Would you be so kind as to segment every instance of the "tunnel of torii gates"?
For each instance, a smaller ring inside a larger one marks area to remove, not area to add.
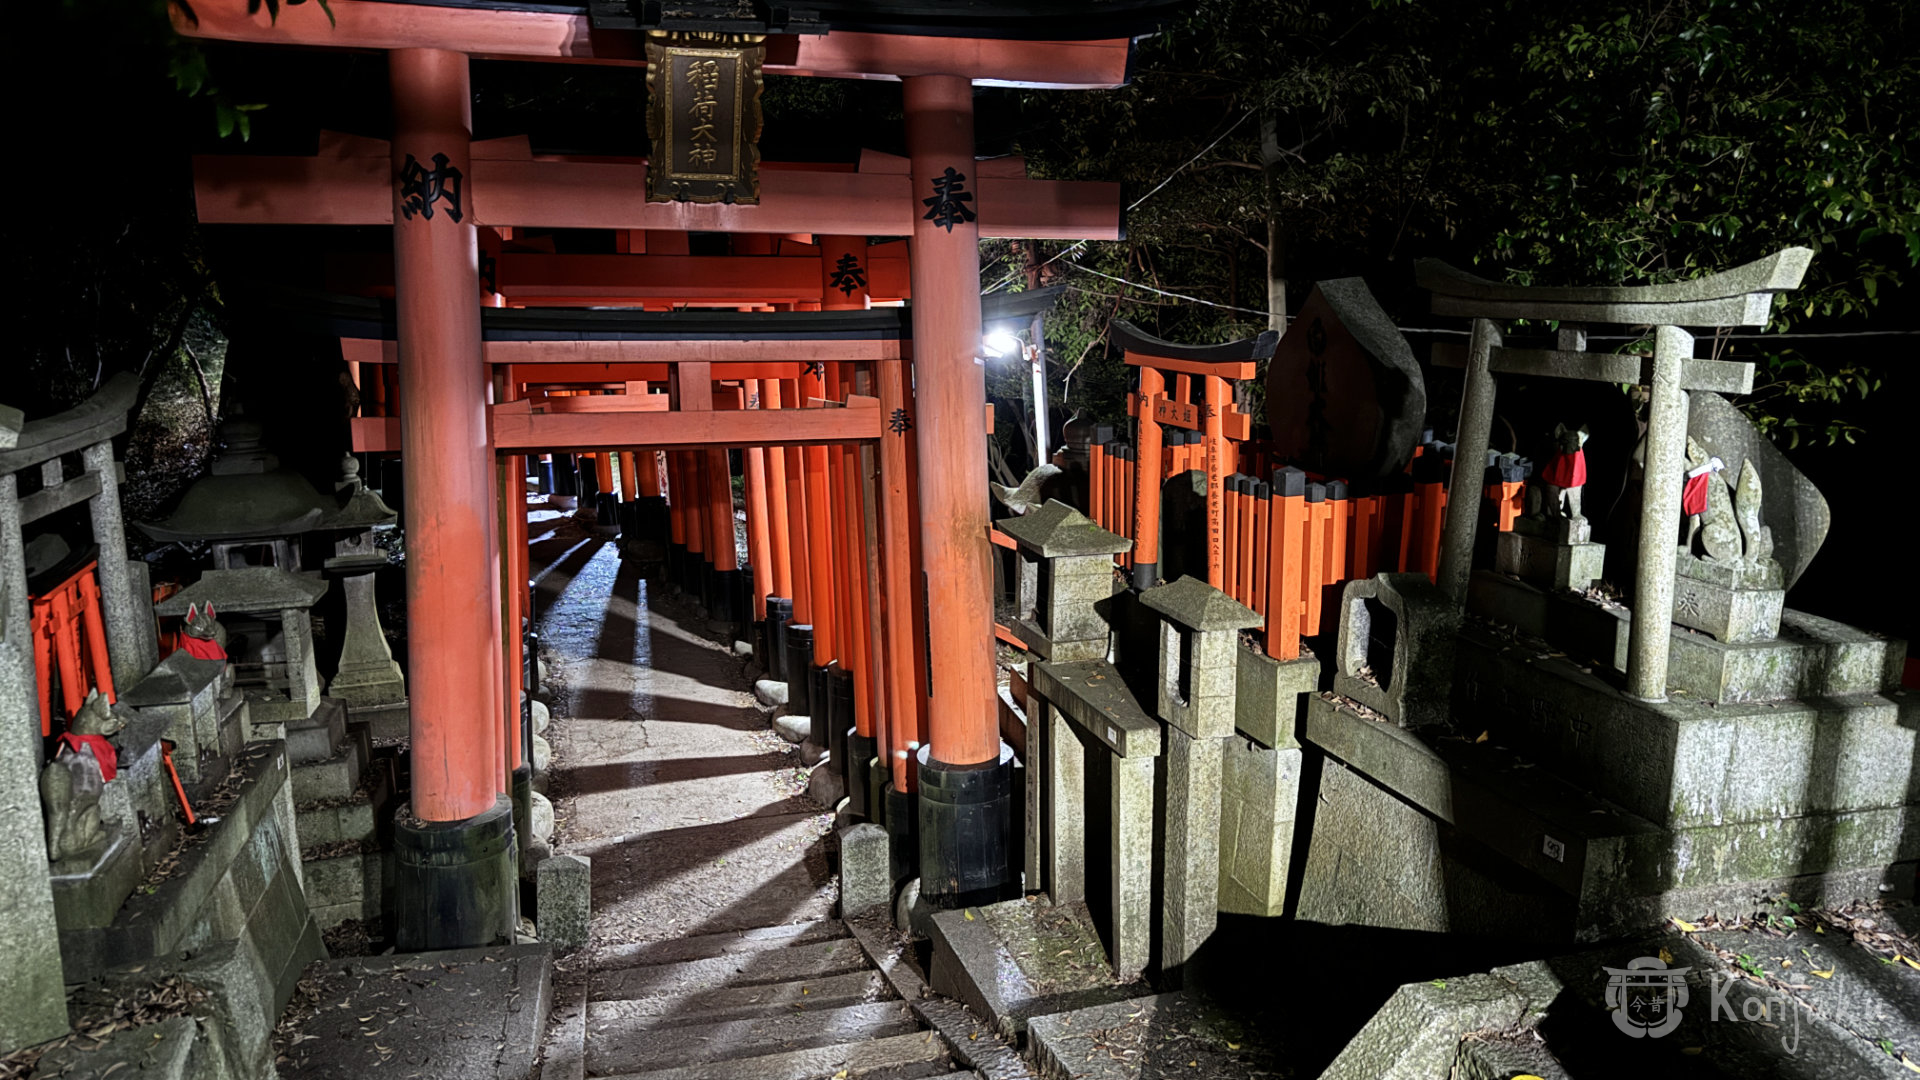
[[[386,51],[392,99],[392,139],[324,137],[316,157],[210,156],[194,159],[197,212],[203,224],[392,225],[393,261],[338,259],[328,269],[340,290],[392,294],[392,329],[343,339],[366,401],[394,397],[354,424],[356,450],[398,452],[406,468],[412,801],[396,822],[396,918],[403,948],[489,944],[514,930],[513,788],[527,768],[521,739],[522,617],[529,609],[526,520],[518,510],[527,453],[630,453],[637,494],[670,494],[673,536],[723,572],[735,570],[727,451],[744,450],[755,616],[771,596],[792,601],[792,622],[812,626],[814,670],[831,665],[853,677],[858,738],[870,739],[898,794],[916,792],[922,894],[935,904],[969,903],[1009,892],[1010,768],[996,710],[984,380],[980,364],[979,238],[1119,239],[1118,184],[1029,180],[1019,160],[975,161],[973,84],[1100,89],[1124,84],[1132,38],[1173,5],[1136,0],[1065,20],[1061,4],[990,5],[922,34],[908,24],[767,37],[766,73],[899,80],[904,100],[906,158],[868,153],[854,166],[761,164],[758,205],[647,201],[646,160],[533,155],[526,139],[472,141],[469,58],[641,64],[643,33],[599,30],[585,12],[332,0],[330,17],[311,5],[248,16],[246,0],[199,0],[172,20],[180,34],[239,43]],[[516,251],[515,229],[611,229],[622,255],[568,256]],[[408,205],[408,161],[450,166],[463,179]],[[730,256],[689,256],[687,233],[732,233]],[[957,173],[965,180],[966,213],[929,213]],[[546,305],[628,307],[616,312],[511,310]],[[875,299],[912,299],[907,309],[869,309]],[[906,242],[868,247],[868,236],[907,236]],[[650,451],[667,451],[662,479]]]

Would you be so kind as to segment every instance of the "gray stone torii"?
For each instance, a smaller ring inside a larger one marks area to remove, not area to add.
[[[1677,537],[1690,389],[1738,393],[1751,389],[1752,365],[1693,359],[1693,336],[1681,327],[1765,326],[1771,312],[1772,294],[1797,288],[1813,255],[1809,248],[1789,248],[1755,262],[1706,277],[1663,285],[1603,287],[1519,287],[1479,279],[1433,259],[1416,263],[1416,283],[1432,292],[1432,313],[1472,317],[1451,491],[1477,491],[1490,437],[1497,373],[1520,373],[1595,380],[1644,382],[1650,390],[1639,552],[1636,573],[1627,676],[1627,693],[1650,702],[1665,699],[1675,567],[1671,547],[1658,538]],[[1441,544],[1438,585],[1457,604],[1466,602],[1479,500],[1459,497],[1448,504]],[[1651,358],[1588,355],[1583,327],[1595,324],[1654,326],[1655,350]],[[1556,350],[1504,349],[1496,320],[1555,320],[1564,324]]]

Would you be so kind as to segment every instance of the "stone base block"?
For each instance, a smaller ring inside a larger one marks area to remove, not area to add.
[[[1497,541],[1495,567],[1499,573],[1511,574],[1547,589],[1583,591],[1604,573],[1605,545],[1588,542],[1564,542],[1514,531],[1500,534]]]
[[[1730,586],[1689,574],[1675,576],[1672,622],[1710,634],[1720,641],[1730,643],[1760,642],[1773,640],[1777,636],[1784,607],[1785,590],[1781,588],[1761,589]]]
[[[327,684],[326,696],[338,699],[355,708],[372,709],[404,703],[407,699],[404,676],[397,662],[387,660],[348,667],[343,666]]]
[[[1282,749],[1298,746],[1297,732],[1302,696],[1318,690],[1321,672],[1319,659],[1309,654],[1292,660],[1280,661],[1250,649],[1243,648],[1238,651],[1238,669],[1236,689],[1236,728],[1242,734],[1269,748]]]
[[[249,741],[284,737],[284,727],[287,723],[305,721],[319,707],[320,699],[290,699],[285,692],[261,687],[250,687],[245,690],[249,705],[249,719],[254,728]]]
[[[306,903],[283,748],[276,744],[251,744],[234,766],[241,779],[240,794],[203,840],[182,849],[177,869],[151,892],[136,892],[125,901],[108,927],[61,932],[62,955],[69,982],[81,982],[106,970],[188,950],[201,953],[221,943],[242,945],[263,972],[258,1007],[268,1019],[268,1030],[284,1004],[301,967],[323,953]]]
[[[63,931],[108,926],[143,876],[138,842],[132,831],[116,826],[110,826],[108,842],[87,866],[55,865],[50,878],[57,927]]]
[[[1628,657],[1629,623],[1626,608],[1607,607],[1564,592],[1550,592],[1507,575],[1481,571],[1474,573],[1469,586],[1468,610],[1473,614],[1541,638],[1574,657],[1624,672]]]
[[[399,703],[375,706],[357,707],[349,704],[349,719],[354,722],[363,722],[367,724],[373,738],[383,743],[408,739],[410,735],[410,713],[408,701],[403,700]]]
[[[1521,934],[1547,941],[1592,940],[1657,925],[1678,904],[1756,896],[1767,887],[1813,876],[1855,874],[1856,898],[1871,898],[1895,866],[1920,859],[1920,807],[1823,813],[1681,828],[1661,828],[1580,790],[1491,743],[1448,741],[1426,746],[1404,732],[1318,700],[1309,711],[1308,739],[1331,754],[1324,762],[1298,917],[1315,921],[1441,932]]]
[[[1778,636],[1762,642],[1729,643],[1677,626],[1671,638],[1668,687],[1695,699],[1718,703],[1761,702],[1890,692],[1899,688],[1906,650],[1904,642],[1787,609],[1780,616]],[[1630,614],[1625,607],[1605,606],[1582,598],[1548,592],[1507,576],[1480,571],[1472,578],[1468,604],[1472,613],[1541,638],[1578,660],[1623,672],[1627,662]]]
[[[1321,1076],[1321,1080],[1408,1080],[1418,1077],[1470,1077],[1478,1074],[1454,1070],[1464,1036],[1479,1032],[1519,1031],[1539,1023],[1564,986],[1545,963],[1535,962],[1472,975],[1402,985]],[[1513,1073],[1498,1073],[1502,1080]]]
[[[303,845],[310,847],[347,841],[372,841],[376,835],[375,805],[372,798],[362,795],[344,804],[325,804],[304,806],[297,809],[297,829]]]
[[[151,1080],[197,1080],[202,1074],[192,1069],[191,1061],[200,1034],[192,1017],[181,1016],[116,1032],[95,1045],[82,1040],[69,1042],[42,1055],[34,1075],[70,1077],[76,1080],[98,1080],[116,1072]]]
[[[1218,901],[1220,911],[1261,916],[1285,915],[1285,896],[1295,832],[1302,753],[1300,749],[1272,749],[1232,739],[1225,750],[1223,770]]]
[[[591,859],[578,855],[558,855],[543,860],[536,866],[537,900],[537,930],[542,941],[559,949],[577,948],[587,943],[589,936],[591,904]]]
[[[294,766],[292,773],[293,795],[296,804],[324,800],[349,800],[359,788],[361,779],[361,758],[349,744],[347,748],[324,759]]]
[[[305,861],[303,868],[306,884],[307,902],[321,928],[326,929],[350,918],[377,921],[382,916],[383,878],[383,858],[378,852],[357,852]]]
[[[933,914],[928,928],[933,948],[930,981],[935,991],[963,1002],[1005,1038],[1018,1045],[1031,1018],[1129,999],[1147,991],[1143,982],[1115,979],[1106,963],[1101,938],[1084,904],[1050,905],[1040,901],[1014,900],[1001,903]]]
[[[343,703],[331,698],[322,698],[320,703],[309,717],[287,721],[285,725],[288,759],[296,766],[322,761],[332,756],[336,747],[340,745],[346,734],[347,711]]]
[[[1865,694],[1814,698],[1811,702],[1711,703],[1677,697],[1665,703],[1642,703],[1564,660],[1513,652],[1502,638],[1470,632],[1463,636],[1455,708],[1494,738],[1652,823],[1684,828],[1743,822],[1764,823],[1811,814],[1898,808],[1914,803],[1905,769],[1887,765],[1914,759],[1920,700]],[[1726,657],[1752,656],[1759,646],[1721,646]]]
[[[1210,1080],[1251,1080],[1283,1074],[1273,1050],[1250,1040],[1242,1025],[1229,1019],[1231,1011],[1195,995],[1169,993],[1095,1005],[1036,1018],[1029,1024],[1031,1048],[1043,1075],[1051,1080],[1129,1080],[1188,1076]]]

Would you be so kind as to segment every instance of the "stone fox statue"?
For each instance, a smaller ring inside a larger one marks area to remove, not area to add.
[[[1589,436],[1589,428],[1583,424],[1578,430],[1571,430],[1558,423],[1554,431],[1555,453],[1540,474],[1532,514],[1538,517],[1562,516],[1576,520],[1582,519],[1581,496],[1586,479],[1586,467],[1583,447]]]
[[[183,623],[183,634],[180,639],[180,645],[192,656],[198,659],[228,660],[226,629],[218,622],[213,604],[209,601],[203,608],[190,604]]]
[[[46,766],[39,780],[46,822],[49,859],[55,863],[93,858],[108,839],[99,806],[105,783],[116,775],[117,755],[106,737],[118,732],[125,724],[111,712],[105,699],[96,690],[91,692],[60,743],[55,759]]]

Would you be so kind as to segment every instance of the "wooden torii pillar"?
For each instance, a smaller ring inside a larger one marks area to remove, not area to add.
[[[920,523],[927,616],[929,743],[918,753],[921,895],[936,906],[957,906],[1000,899],[1013,887],[1011,752],[999,739],[986,468],[984,377],[979,364],[981,325],[972,84],[964,77],[928,74],[902,80],[915,213],[910,252],[916,415],[922,443],[939,451],[923,460],[919,475]]]
[[[504,773],[500,664],[494,461],[487,420],[487,373],[481,353],[478,247],[471,192],[462,180],[470,168],[471,96],[466,55],[433,49],[401,49],[389,54],[395,126],[392,150],[397,329],[400,361],[402,452],[411,474],[404,490],[411,554],[407,583],[410,624],[432,631],[411,636],[409,660],[412,799],[394,827],[396,945],[407,952],[476,946],[512,939],[517,923],[517,841]]]

